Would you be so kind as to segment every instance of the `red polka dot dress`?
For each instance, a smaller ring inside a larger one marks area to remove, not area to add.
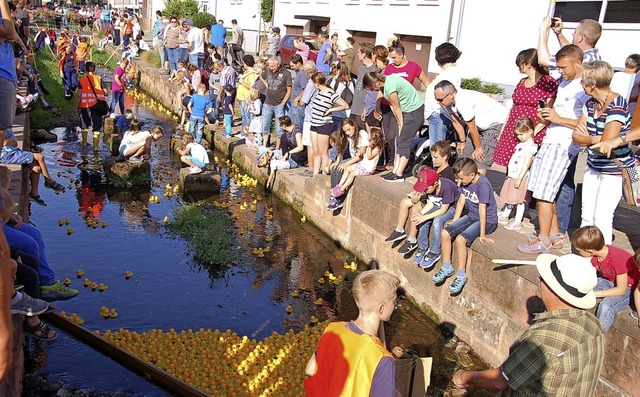
[[[514,125],[517,119],[522,116],[526,116],[530,117],[534,124],[538,124],[537,112],[539,99],[547,100],[549,98],[555,98],[557,93],[558,85],[557,81],[548,75],[543,75],[535,85],[531,87],[526,87],[524,83],[526,79],[522,79],[518,84],[512,96],[513,104],[508,118],[498,142],[494,154],[494,163],[504,166],[507,166],[517,144],[519,143],[515,136]],[[534,137],[537,144],[541,144],[546,132],[546,128]]]

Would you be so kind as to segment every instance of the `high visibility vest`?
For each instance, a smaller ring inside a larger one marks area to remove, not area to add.
[[[369,397],[374,374],[381,359],[386,356],[392,357],[390,353],[386,350],[378,338],[365,334],[359,335],[347,328],[345,322],[335,322],[328,325],[320,339],[316,352],[317,370],[315,374],[304,381],[305,390],[307,397]]]
[[[106,100],[105,92],[101,88],[100,77],[92,74],[90,74],[81,78],[80,78],[79,82],[81,90],[80,97],[80,108],[89,108],[96,104],[98,100]],[[92,78],[91,84],[95,90],[95,96],[89,82],[88,78]]]

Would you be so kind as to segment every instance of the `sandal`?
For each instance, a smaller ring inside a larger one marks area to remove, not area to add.
[[[53,180],[49,180],[51,181],[45,181],[45,187],[53,190],[59,192],[63,192],[65,189],[65,187],[59,183]]]
[[[38,195],[31,195],[30,193],[29,198],[29,200],[41,206],[46,207],[47,205],[45,201]]]
[[[52,341],[57,339],[58,335],[53,328],[41,321],[39,323],[33,326],[29,325],[25,322],[24,325],[24,332],[35,339],[45,341]],[[53,334],[50,333],[53,332]]]

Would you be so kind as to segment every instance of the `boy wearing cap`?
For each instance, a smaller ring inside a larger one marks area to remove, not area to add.
[[[631,291],[635,289],[640,279],[640,273],[634,261],[632,254],[621,248],[605,244],[604,236],[597,226],[586,226],[578,229],[571,235],[571,243],[581,257],[590,258],[592,266],[597,270],[598,278],[598,283],[595,289],[595,296],[602,299],[596,311],[596,316],[602,323],[607,332],[613,324],[616,314],[625,307],[629,305],[631,295]]]
[[[452,263],[452,243],[454,241],[458,263],[457,276],[447,290],[453,295],[460,293],[468,280],[466,272],[468,248],[478,237],[481,242],[494,242],[487,236],[496,230],[498,225],[497,205],[491,184],[485,176],[479,173],[476,162],[469,158],[461,158],[454,163],[453,170],[460,183],[460,194],[452,221],[441,233],[442,244],[441,242],[443,264],[439,271],[431,278],[434,283],[440,284],[455,273]],[[462,217],[462,213],[465,208],[469,211]]]
[[[417,247],[418,251],[414,260],[420,264],[430,247],[437,247],[436,252],[440,252],[440,235],[445,223],[453,218],[455,211],[455,205],[459,197],[458,187],[451,180],[444,178],[440,178],[437,172],[430,168],[425,168],[420,173],[411,193],[401,201],[397,227],[385,241],[390,242],[401,240],[405,234],[403,229],[410,212],[411,216],[410,230],[405,244],[400,247],[399,252],[404,255],[410,255]],[[429,234],[432,224],[434,228],[433,240],[431,245],[429,239]]]
[[[273,27],[272,29],[272,33],[268,38],[268,47],[266,51],[265,50],[265,55],[269,57],[274,56],[276,56],[281,38],[280,33],[280,28],[278,27]]]
[[[511,347],[509,356],[500,367],[482,371],[457,371],[453,378],[454,385],[459,388],[475,387],[501,391],[497,396],[553,396],[586,397],[595,395],[604,354],[604,330],[602,324],[587,310],[595,307],[596,297],[593,290],[597,283],[596,273],[589,260],[572,254],[559,257],[549,254],[538,255],[536,266],[540,275],[538,293],[547,311],[535,315],[534,322]]]

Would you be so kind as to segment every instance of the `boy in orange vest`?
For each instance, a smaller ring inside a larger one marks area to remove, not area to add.
[[[78,69],[81,73],[85,68],[85,64],[88,52],[88,46],[86,37],[81,37],[75,51],[76,57],[78,64]]]
[[[396,291],[401,281],[397,277],[381,270],[369,270],[358,275],[353,284],[352,291],[359,313],[358,319],[350,322],[335,322],[328,325],[320,339],[317,349],[307,364],[305,372],[308,377],[305,381],[305,389],[307,397],[330,397],[345,396],[354,397],[385,396],[392,397],[396,396],[395,383],[395,366],[393,356],[385,348],[377,335],[381,321],[388,321],[395,308],[397,299]]]

